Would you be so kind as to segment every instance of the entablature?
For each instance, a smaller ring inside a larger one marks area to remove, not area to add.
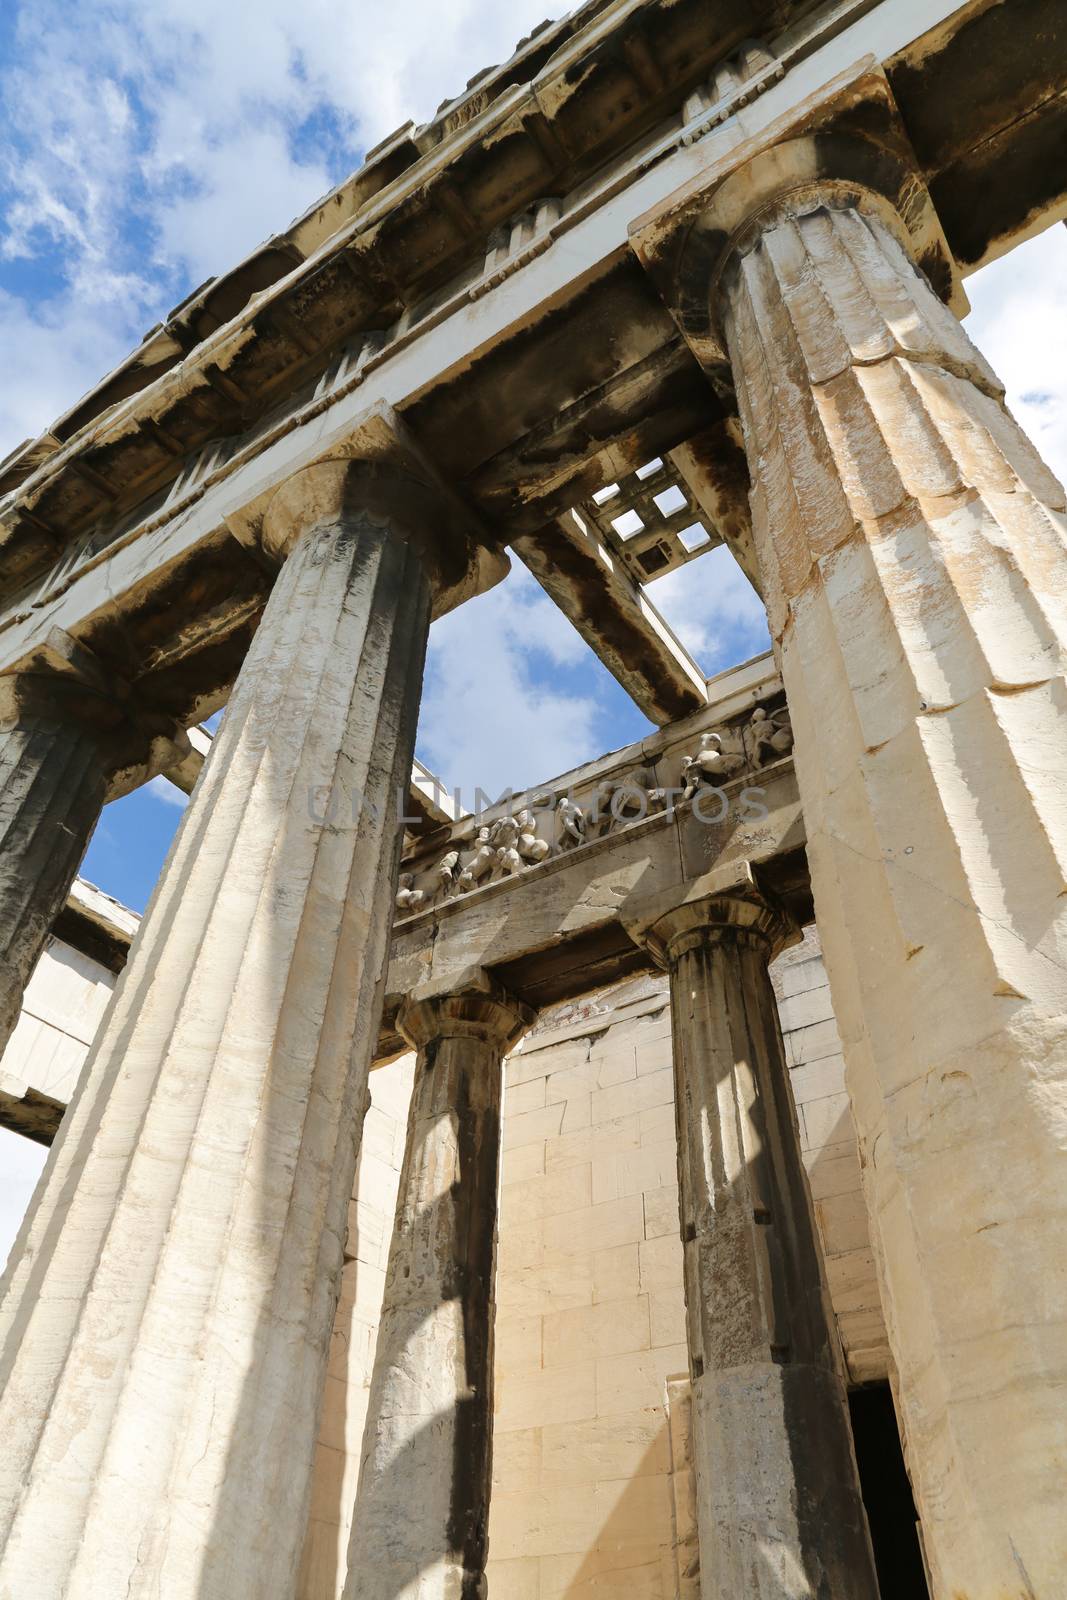
[[[492,972],[526,1003],[539,1008],[649,966],[648,953],[632,941],[625,925],[627,911],[656,893],[677,889],[731,862],[756,862],[799,922],[811,920],[802,819],[791,757],[792,735],[780,680],[769,655],[732,670],[710,684],[711,701],[705,709],[637,743],[517,794],[502,797],[419,842],[402,863],[380,1051],[385,1056],[404,1048],[392,1022],[401,998],[419,983],[441,980],[474,964]]]

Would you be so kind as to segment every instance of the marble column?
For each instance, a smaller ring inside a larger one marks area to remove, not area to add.
[[[283,563],[205,771],[185,816],[12,1259],[0,1321],[0,1597],[51,1600],[282,1600],[293,1592],[307,1515],[311,1462],[373,1044],[377,1034],[400,838],[396,807],[410,769],[432,593],[464,567],[461,535],[449,535],[440,495],[400,470],[348,460],[308,468],[278,489],[260,526],[263,546]]]
[[[159,770],[184,736],[164,719],[139,712],[89,652],[55,629],[44,648],[20,670],[0,677],[0,1055],[4,1050],[20,1014],[23,993],[56,918],[61,911],[118,769],[136,766],[142,778]]]
[[[775,196],[744,168],[732,181],[735,202],[746,182],[754,212],[729,240],[712,295],[733,368],[752,475],[754,534],[791,715],[818,924],[843,1043],[911,1471],[936,1595],[985,1600],[1056,1594],[1067,1570],[1067,1522],[1061,1505],[1067,1438],[1067,940],[1067,551],[1064,493],[1006,409],[1001,384],[911,258],[908,230],[885,199],[857,184],[811,181]]]
[[[377,1344],[344,1593],[345,1600],[484,1600],[492,1455],[494,1275],[500,1151],[503,1057],[533,1020],[532,1013],[480,973],[468,985],[449,993],[417,992],[408,998],[397,1021],[403,1034],[418,1051],[404,1160]]]
[[[733,881],[698,880],[684,903],[650,917],[639,932],[670,979],[687,1320],[694,1405],[694,1439],[702,1600],[877,1600],[878,1590],[852,1444],[843,1365],[823,1267],[768,965],[777,951],[796,937],[796,928],[745,870]]]

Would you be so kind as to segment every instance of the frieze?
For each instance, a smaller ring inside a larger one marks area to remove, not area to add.
[[[715,713],[713,708],[621,754],[615,768],[601,761],[559,780],[518,794],[502,796],[495,804],[420,842],[404,861],[396,898],[397,921],[439,908],[460,897],[525,877],[550,861],[596,847],[623,830],[669,817],[682,806],[709,825],[720,823],[732,804],[754,819],[759,813],[761,789],[747,781],[792,753],[792,732],[782,693],[779,688],[742,713],[700,728]]]

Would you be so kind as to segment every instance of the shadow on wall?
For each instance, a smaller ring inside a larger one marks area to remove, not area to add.
[[[542,1532],[539,1582],[528,1600],[590,1600],[598,1595],[623,1600],[697,1600],[699,1585],[695,1557],[695,1512],[688,1461],[688,1428],[673,1429],[666,1420],[627,1479],[601,1479],[595,1483],[595,1507],[602,1520],[583,1534],[584,1550],[553,1554],[551,1522],[537,1528],[537,1506],[547,1485],[530,1482],[529,1497],[533,1537]],[[346,1568],[343,1529],[345,1514],[354,1497],[359,1458],[352,1438],[363,1418],[354,1419],[348,1405],[349,1442],[346,1456],[344,1408],[323,1426],[312,1495],[312,1524],[305,1547],[298,1593],[302,1600],[333,1600],[343,1589]],[[411,1440],[380,1490],[383,1500],[402,1505],[427,1460],[440,1458],[433,1418]],[[497,1600],[516,1600],[506,1560],[496,1574],[489,1567],[489,1595]],[[337,1360],[342,1361],[346,1328],[351,1328],[355,1301],[347,1298],[335,1332]],[[417,1582],[419,1571],[394,1572],[391,1591],[380,1600],[397,1600]],[[620,1433],[626,1433],[627,1420],[619,1417]],[[679,1384],[688,1391],[687,1378]]]
[[[700,1590],[685,1532],[693,1513],[686,1503],[689,1492],[688,1472],[661,1471],[665,1448],[670,1449],[670,1425],[667,1421],[630,1479],[597,1482],[596,1490],[597,1509],[611,1507],[585,1553],[553,1558],[552,1565],[559,1578],[571,1563],[575,1568],[567,1583],[555,1584],[543,1561],[539,1600],[587,1600],[608,1596],[615,1600],[695,1600]],[[490,1583],[491,1600],[510,1600],[505,1593],[494,1594]],[[678,1550],[684,1552],[681,1562],[676,1558]]]
[[[371,1072],[371,1103],[365,1119],[348,1223],[340,1294],[331,1337],[312,1478],[310,1510],[296,1593],[298,1600],[336,1600],[344,1585],[351,1517],[355,1503],[363,1437],[388,1258],[393,1235],[400,1170],[406,1147],[414,1057],[407,1054]]]
[[[308,1526],[297,1591],[300,1600],[334,1600],[343,1590],[348,1567],[349,1518],[356,1505],[361,1459],[368,1446],[368,1404],[371,1397],[376,1337],[381,1325],[379,1291],[370,1292],[362,1279],[378,1271],[361,1257],[356,1205],[352,1205],[342,1290],[334,1325],[320,1420]],[[440,1479],[442,1468],[442,1413],[435,1413],[411,1433],[385,1473],[375,1476],[361,1500],[366,1514],[378,1525],[397,1507],[413,1506],[411,1486]],[[486,1405],[480,1383],[480,1357],[476,1345],[468,1339],[464,1349],[473,1366],[463,1386],[469,1395],[445,1414],[459,1455],[454,1465],[452,1518],[461,1522],[468,1487],[463,1443],[477,1436]],[[431,1257],[437,1238],[452,1232],[456,1190],[465,1186],[462,1171],[454,1183],[408,1219],[401,1262]],[[399,1541],[389,1573],[375,1570],[374,1600],[391,1600],[411,1592],[425,1569],[414,1552],[405,1552]],[[420,1146],[413,1141],[409,1122],[401,1124],[402,1146],[417,1167]],[[395,1185],[384,1222],[387,1240],[394,1244]],[[405,1323],[406,1337],[415,1337],[432,1310],[423,1306],[417,1322]],[[458,1281],[448,1299],[460,1299],[463,1285]],[[388,1252],[384,1282],[396,1265]],[[421,1138],[432,1138],[432,1127],[422,1126]],[[357,1177],[355,1193],[362,1198],[361,1172]]]

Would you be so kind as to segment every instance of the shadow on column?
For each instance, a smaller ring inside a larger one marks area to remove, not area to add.
[[[400,1505],[414,1503],[418,1483],[427,1469],[424,1461],[437,1467],[440,1459],[439,1424],[446,1419],[454,1425],[456,1453],[453,1468],[453,1498],[465,1504],[469,1494],[469,1475],[463,1444],[481,1430],[485,1399],[477,1394],[469,1399],[460,1399],[444,1413],[436,1413],[410,1437],[387,1471],[376,1478],[374,1498]],[[365,1430],[371,1413],[367,1413],[362,1447],[353,1459],[342,1452],[336,1473],[324,1484],[320,1476],[313,1484],[312,1494],[325,1491],[335,1497],[337,1537],[317,1544],[315,1551],[306,1539],[298,1593],[302,1600],[330,1600],[341,1593],[348,1570],[340,1535],[350,1512],[353,1527],[358,1520],[359,1510],[355,1485],[366,1444]],[[438,1218],[454,1208],[462,1173],[456,1183],[419,1212],[419,1233],[431,1239],[438,1230]],[[412,1561],[395,1573],[393,1595],[408,1594],[424,1568]],[[477,1351],[465,1340],[465,1356],[477,1362]],[[355,1242],[350,1236],[345,1254],[349,1257],[356,1255]],[[355,1397],[351,1387],[346,1394],[346,1411]],[[344,1337],[344,1321],[337,1321],[334,1331]],[[348,1315],[348,1332],[351,1337],[354,1300]],[[320,1458],[319,1465],[328,1473],[330,1469]],[[344,1540],[346,1547],[351,1534],[351,1525]],[[409,1338],[415,1333],[414,1325],[407,1330]],[[373,1368],[373,1359],[368,1367],[368,1381]],[[428,1319],[422,1316],[419,1327]]]

